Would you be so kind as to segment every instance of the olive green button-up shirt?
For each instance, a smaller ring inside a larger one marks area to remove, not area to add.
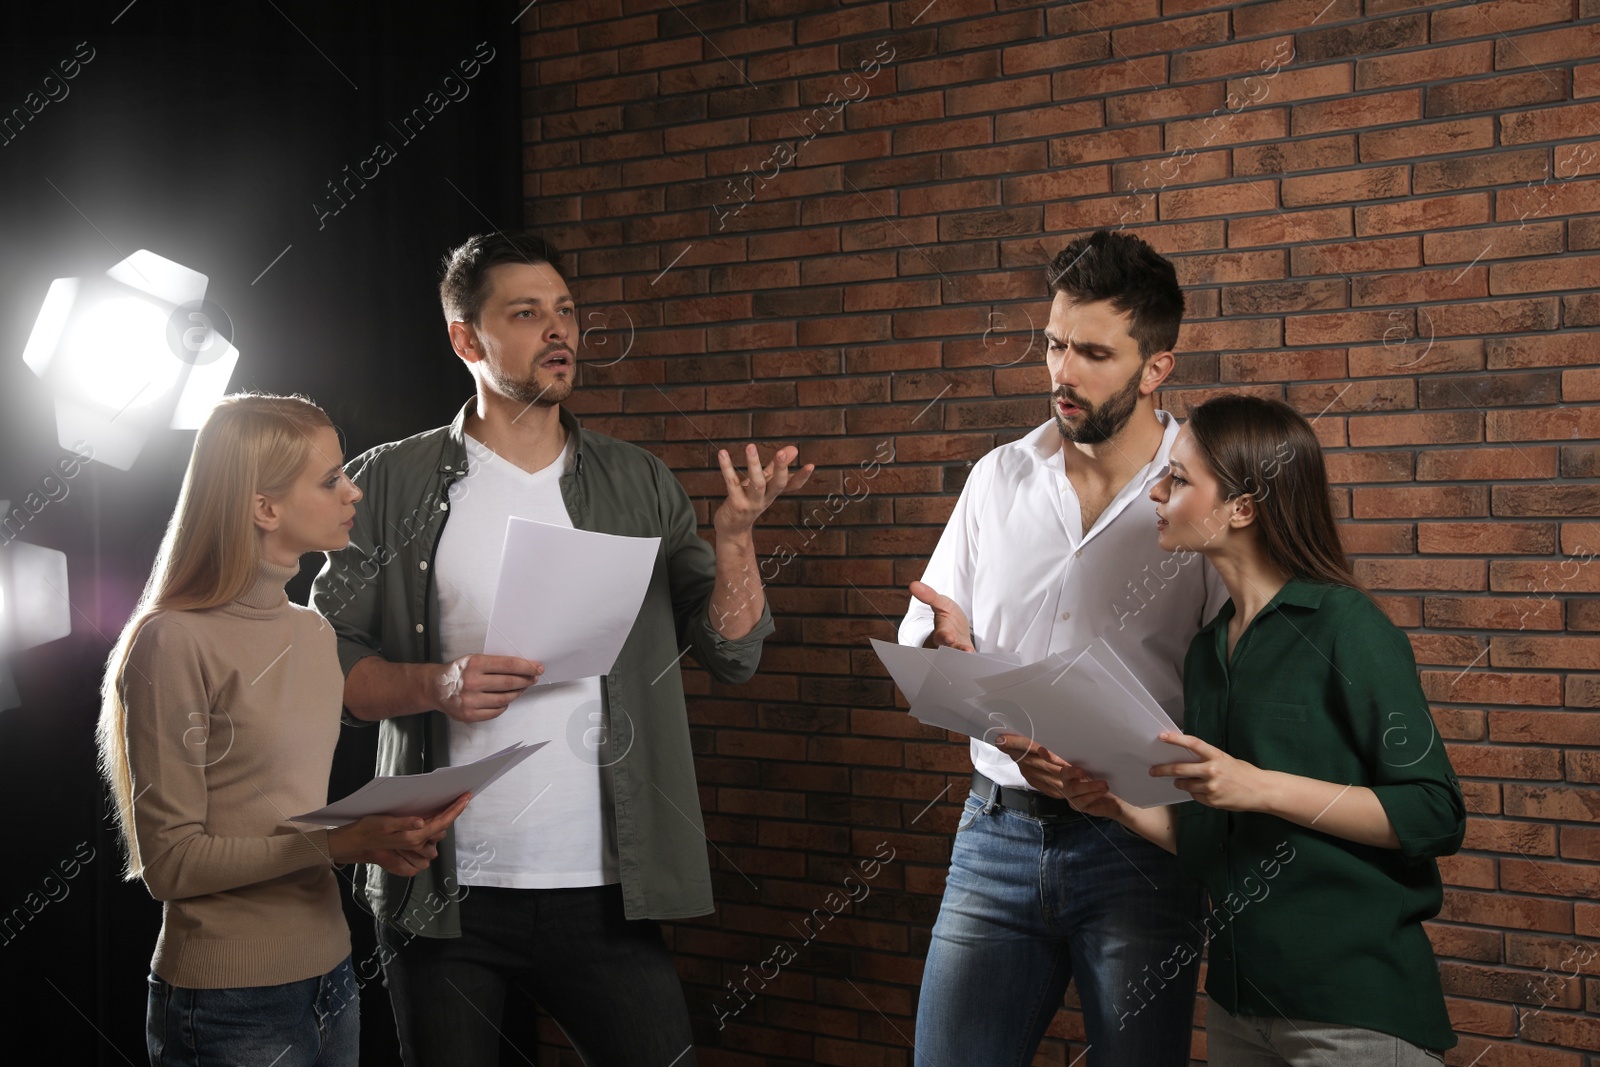
[[[1195,636],[1184,667],[1186,731],[1258,767],[1374,790],[1400,841],[1398,850],[1366,846],[1261,813],[1230,813],[1187,801],[1177,809],[1178,856],[1208,888],[1212,906],[1204,922],[1211,943],[1206,993],[1228,1012],[1352,1025],[1391,1034],[1422,1047],[1441,1050],[1455,1045],[1431,944],[1421,923],[1440,911],[1443,890],[1434,857],[1455,852],[1465,835],[1465,803],[1420,686],[1409,641],[1366,595],[1350,588],[1291,579],[1248,626],[1228,660],[1227,627],[1236,610],[1231,601]]]
[[[575,438],[575,459],[558,484],[576,529],[662,540],[640,611],[602,688],[613,760],[602,769],[603,790],[614,817],[622,893],[627,918],[677,919],[713,911],[710,876],[679,663],[688,652],[719,682],[742,683],[756,671],[765,637],[775,629],[768,606],[749,635],[729,641],[714,630],[708,612],[716,581],[714,549],[699,536],[691,501],[673,474],[657,457],[640,447],[580,428],[577,418],[561,407],[560,421]],[[345,674],[362,658],[378,654],[393,662],[439,662],[440,618],[433,573],[435,551],[449,512],[449,486],[469,473],[463,426],[475,399],[464,405],[450,425],[371,449],[353,461],[351,478],[362,490],[348,548],[332,553],[313,584],[312,601],[336,632],[338,656]],[[453,832],[440,843],[438,860],[412,879],[390,875],[375,865],[365,867],[364,896],[376,917],[416,935],[460,937],[457,903],[464,891],[457,881],[458,860]],[[449,718],[434,710],[381,721],[377,772],[382,775],[414,774],[449,765]]]

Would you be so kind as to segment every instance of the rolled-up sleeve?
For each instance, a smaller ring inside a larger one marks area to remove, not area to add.
[[[1331,655],[1349,724],[1372,776],[1371,787],[1392,823],[1403,855],[1417,859],[1448,855],[1458,850],[1465,836],[1465,802],[1419,682],[1413,652],[1405,635],[1369,602],[1343,622]]]
[[[714,548],[699,535],[692,504],[681,485],[665,465],[656,460],[652,463],[658,495],[675,625],[680,647],[688,649],[713,678],[728,684],[740,684],[750,679],[758,668],[765,638],[776,630],[769,603],[765,601],[759,618],[750,632],[734,640],[722,636],[711,622],[710,609],[716,585],[716,558]],[[760,590],[759,574],[754,577],[752,593]]]

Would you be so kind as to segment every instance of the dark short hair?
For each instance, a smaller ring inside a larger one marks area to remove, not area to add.
[[[509,263],[547,264],[558,273],[564,274],[559,252],[546,240],[534,234],[507,235],[497,232],[472,236],[444,256],[439,288],[441,303],[447,321],[463,321],[477,325],[489,290],[489,271],[496,266]]]
[[[1064,293],[1075,302],[1109,301],[1118,312],[1131,314],[1129,334],[1138,343],[1141,359],[1174,348],[1186,303],[1172,264],[1144,241],[1130,234],[1101,230],[1073,240],[1055,258],[1048,268],[1047,280],[1052,293]]]

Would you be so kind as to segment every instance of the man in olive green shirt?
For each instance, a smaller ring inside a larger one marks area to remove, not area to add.
[[[381,959],[407,1065],[477,1067],[498,1062],[501,1008],[513,984],[551,1013],[590,1065],[689,1067],[695,1060],[682,990],[655,922],[706,914],[714,906],[679,664],[690,653],[718,681],[737,684],[752,676],[773,621],[760,586],[752,525],[781,492],[805,485],[812,467],[789,473],[798,451],[785,446],[764,469],[750,444],[742,476],[725,450],[718,457],[729,496],[714,512],[715,549],[699,537],[693,505],[667,466],[642,448],[582,428],[564,406],[577,371],[578,315],[554,250],[536,237],[474,236],[448,257],[440,292],[452,346],[476,380],[476,393],[450,425],[375,448],[357,459],[352,479],[363,489],[348,549],[330,555],[312,595],[337,634],[348,719],[381,722],[379,774],[413,774],[459,763],[515,740],[553,742],[490,789],[440,844],[437,862],[412,880],[368,868],[364,896],[378,920]],[[645,598],[613,668],[602,677],[541,686],[537,659],[483,654],[500,548],[511,517],[618,535],[661,538]]]

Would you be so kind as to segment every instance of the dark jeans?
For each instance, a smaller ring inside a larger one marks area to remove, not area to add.
[[[379,923],[377,936],[386,949],[385,978],[396,1018],[403,1060],[407,1067],[492,1067],[499,1062],[500,1031],[508,986],[521,989],[553,1017],[589,1067],[694,1067],[696,1059],[683,990],[657,922],[625,919],[620,885],[587,888],[535,890],[470,887],[460,905],[462,937],[446,939],[413,937]],[[536,1059],[534,1049],[523,1049],[529,1063]]]
[[[349,956],[326,975],[274,986],[201,989],[175,987],[151,973],[148,979],[146,1034],[148,1051],[152,1067],[356,1067],[359,1048],[359,1009],[358,988]]]
[[[916,1023],[916,1067],[1027,1067],[1074,978],[1085,1019],[1088,1067],[1182,1067],[1188,1060],[1201,938],[1202,887],[1182,872],[1175,857],[1110,821],[1076,814],[1038,818],[983,801],[975,793],[966,800],[953,848],[951,865],[924,972]]]

